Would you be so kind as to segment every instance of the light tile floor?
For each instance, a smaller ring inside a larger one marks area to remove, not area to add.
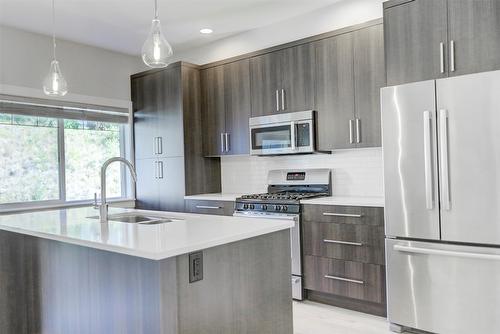
[[[293,302],[294,322],[294,334],[395,334],[388,330],[388,323],[385,318],[322,304],[307,301],[299,302]]]

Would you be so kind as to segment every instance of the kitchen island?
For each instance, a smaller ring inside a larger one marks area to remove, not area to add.
[[[98,211],[91,208],[78,208],[0,216],[0,333],[46,333],[55,334],[80,333],[105,334],[122,333],[146,334],[195,333],[292,333],[292,303],[291,298],[289,221],[199,215],[193,214],[116,209],[110,209],[110,218],[137,214],[160,217],[161,221],[141,223],[111,221],[103,224],[93,217]]]

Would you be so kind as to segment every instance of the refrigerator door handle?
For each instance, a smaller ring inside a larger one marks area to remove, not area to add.
[[[449,177],[448,145],[448,114],[447,110],[441,109],[440,112],[440,129],[439,133],[440,137],[440,158],[441,176],[443,192],[443,197],[442,202],[444,209],[448,211],[451,209]]]
[[[432,158],[432,147],[431,138],[432,120],[431,115],[429,111],[424,111],[423,115],[424,125],[424,153],[425,175],[425,183],[426,205],[426,210],[432,210],[434,206],[434,201],[433,194],[434,196],[433,185]]]
[[[398,245],[393,245],[393,250],[408,253],[420,254],[427,255],[433,255],[448,256],[466,258],[470,258],[487,260],[491,260],[500,261],[500,255],[496,254],[474,253],[457,251],[453,251],[434,249],[425,248],[408,246]]]

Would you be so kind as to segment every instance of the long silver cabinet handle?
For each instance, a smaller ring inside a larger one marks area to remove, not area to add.
[[[291,134],[290,138],[290,142],[291,150],[294,151],[296,150],[296,125],[294,121],[293,120],[290,124],[290,134]]]
[[[364,244],[357,242],[351,242],[336,240],[324,239],[323,242],[326,243],[338,244],[347,245],[357,246],[361,246]]]
[[[361,141],[361,130],[360,119],[358,118],[355,119],[356,127],[356,143],[358,143],[358,145]]]
[[[158,161],[158,179],[162,179],[164,178],[163,169],[163,163],[162,161]]]
[[[221,153],[224,153],[225,151],[226,146],[225,143],[225,138],[224,133],[222,133],[220,134],[221,142]]]
[[[353,128],[353,120],[351,120],[353,119],[349,120],[349,143],[352,144],[354,143]]]
[[[283,89],[281,89],[281,107],[282,109],[280,110],[284,110],[286,109],[285,104],[285,90]]]
[[[228,133],[226,133],[224,134],[225,140],[225,152],[229,152],[230,150],[230,137]]]
[[[222,209],[222,207],[216,206],[210,206],[200,205],[196,205],[196,208],[201,209]]]
[[[500,254],[471,253],[467,252],[453,251],[442,250],[408,246],[398,245],[394,245],[393,249],[397,251],[408,253],[444,256],[450,256],[455,257],[470,258],[479,259],[500,261]]]
[[[158,179],[158,161],[155,161],[154,163],[155,167],[154,166],[155,170],[155,179]]]
[[[441,109],[440,112],[440,123],[439,127],[440,129],[439,133],[440,143],[440,158],[441,176],[443,192],[443,203],[444,209],[449,211],[451,209],[450,190],[449,177],[448,144],[448,114],[447,110]]]
[[[450,43],[450,71],[453,72],[455,71],[455,44],[454,40],[451,40]]]
[[[360,214],[353,214],[335,213],[325,212],[324,211],[323,216],[328,216],[345,217],[357,218],[361,218],[364,216]]]
[[[444,54],[444,44],[442,41],[439,46],[440,48],[440,73],[444,73],[445,71]]]
[[[365,284],[365,282],[361,280],[352,279],[341,277],[329,275],[325,275],[324,277],[328,279],[336,280],[341,281],[353,283],[360,284]]]
[[[433,182],[432,159],[432,147],[431,138],[432,120],[431,115],[429,111],[423,111],[423,117],[424,147],[424,169],[426,201],[426,206],[427,210],[432,210],[434,205],[433,200]]]
[[[158,143],[157,145],[158,149],[157,154],[163,154],[163,148],[162,141],[162,137],[157,137],[157,141]]]
[[[279,93],[279,90],[276,90],[275,95],[276,93],[276,111],[279,111],[280,109]]]

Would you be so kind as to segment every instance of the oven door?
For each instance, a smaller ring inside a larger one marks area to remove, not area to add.
[[[276,123],[250,126],[251,155],[272,155],[283,154],[312,153],[314,150],[314,139],[313,120],[304,120],[306,121]]]

